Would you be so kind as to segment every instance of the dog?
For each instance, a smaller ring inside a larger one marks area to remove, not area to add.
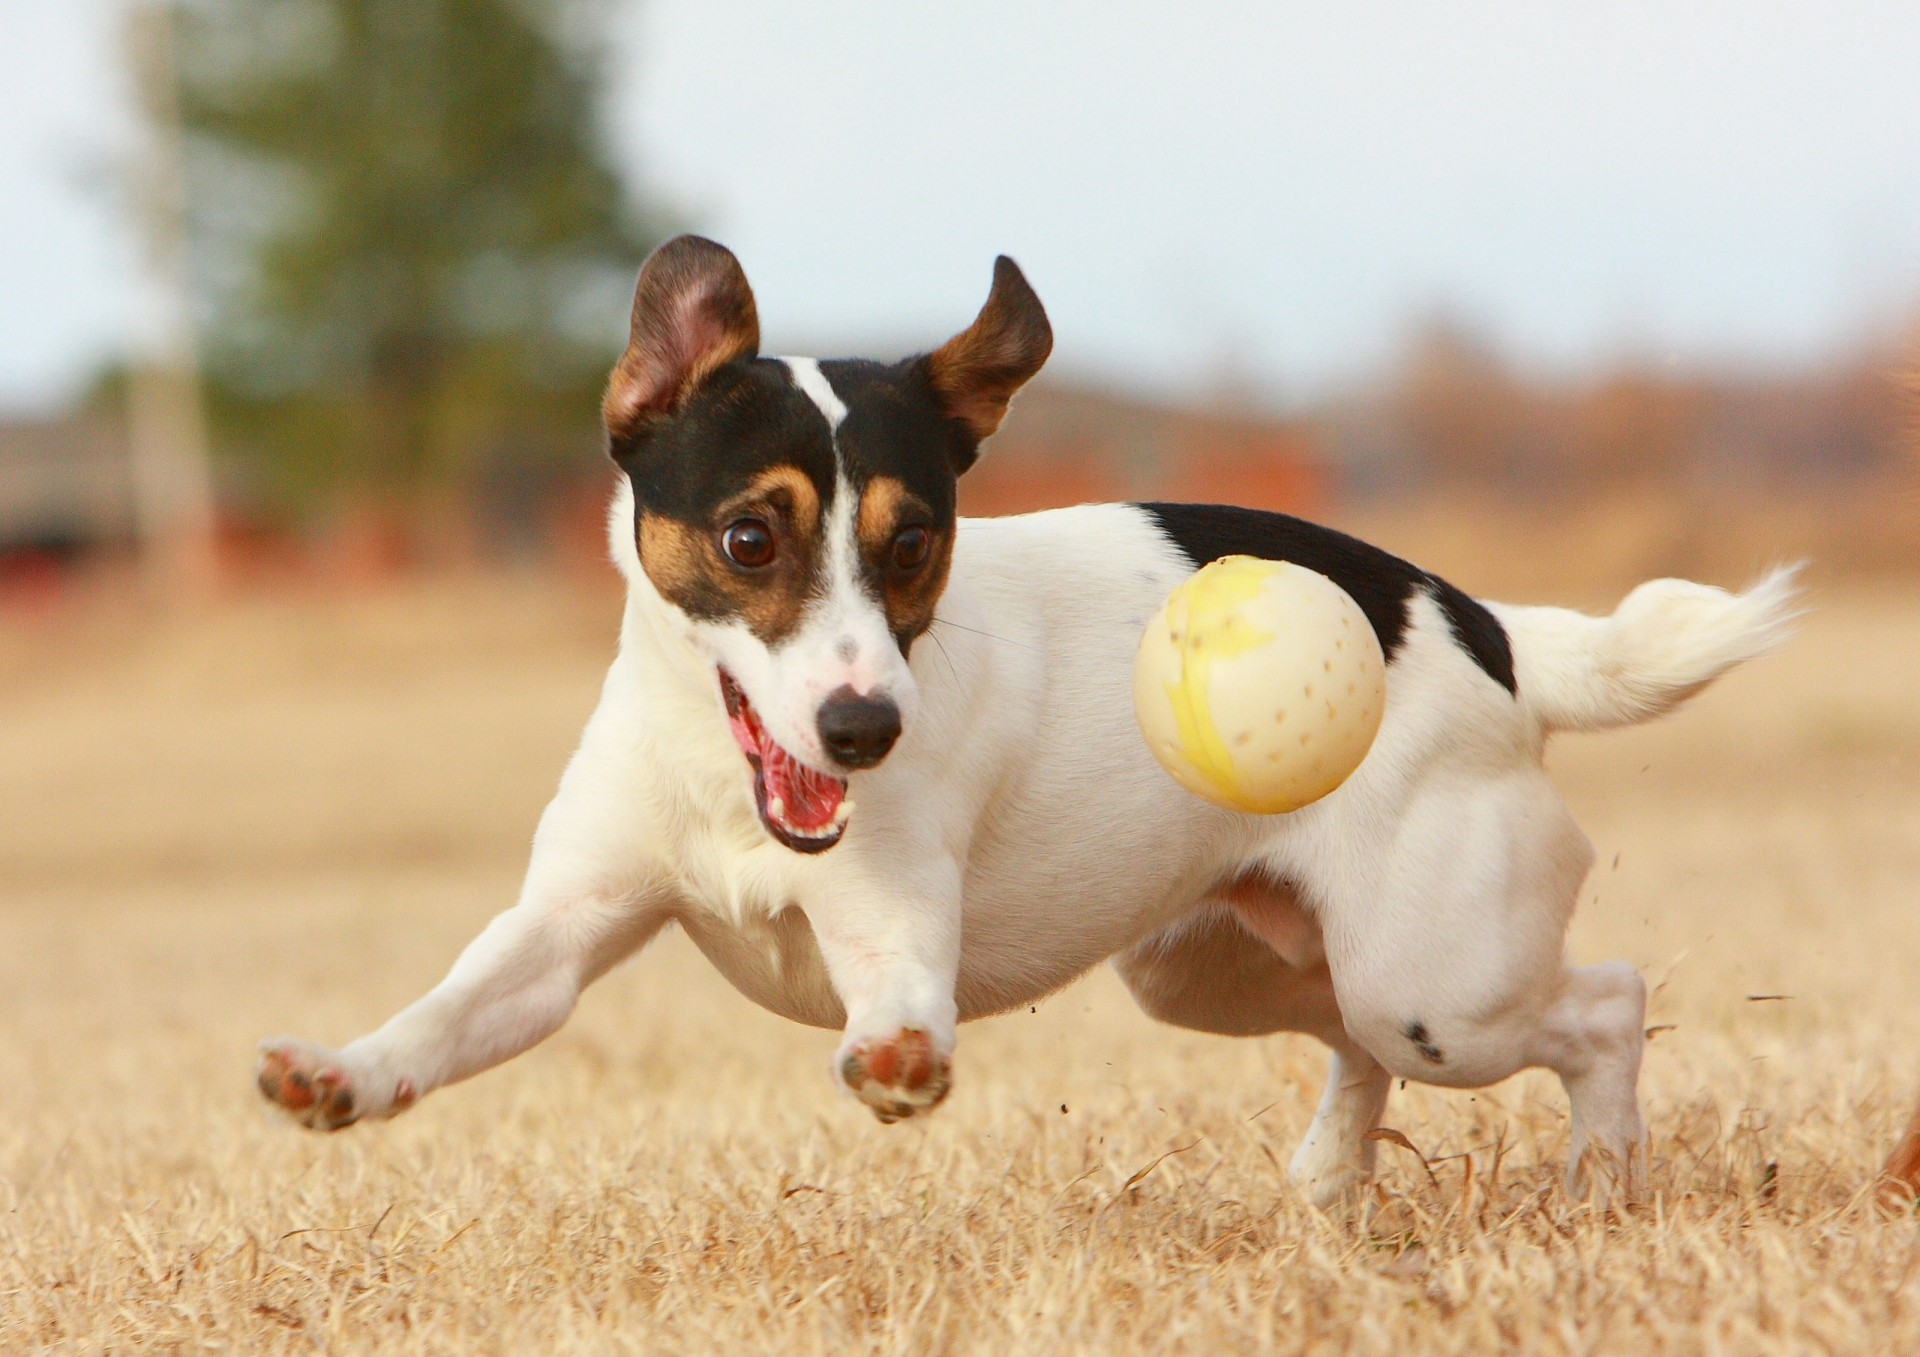
[[[1644,1039],[1645,984],[1630,964],[1566,965],[1563,936],[1594,852],[1541,768],[1549,734],[1632,724],[1661,714],[1785,636],[1795,589],[1789,568],[1738,594],[1673,579],[1641,585],[1609,617],[1483,602],[1378,548],[1297,518],[1225,506],[1094,504],[989,520],[956,517],[956,485],[1053,345],[1047,314],[1016,264],[1002,256],[974,323],[932,352],[896,363],[761,357],[755,300],[736,257],[712,241],[682,235],[646,261],[602,412],[620,483],[611,508],[611,550],[628,588],[617,658],[554,799],[540,820],[522,895],[466,948],[443,982],[381,1027],[336,1051],[289,1038],[263,1042],[256,1077],[264,1096],[313,1129],[384,1117],[523,1051],[560,1028],[586,985],[675,923],[737,989],[776,1014],[842,1032],[831,1076],[884,1122],[924,1114],[950,1092],[957,1024],[1038,1000],[1109,959],[1145,1012],[1169,1023],[1224,1035],[1308,1032],[1331,1048],[1331,1075],[1289,1177],[1314,1203],[1330,1203],[1366,1180],[1391,1078],[1476,1089],[1537,1065],[1557,1072],[1571,1102],[1570,1188],[1644,1190],[1648,1143],[1635,1091]],[[1288,814],[1258,817],[1217,808],[1179,789],[1153,760],[1132,716],[1132,656],[1152,612],[1202,564],[1229,553],[1292,561],[1329,576],[1359,603],[1387,656],[1387,704],[1376,741],[1355,774],[1325,799]]]

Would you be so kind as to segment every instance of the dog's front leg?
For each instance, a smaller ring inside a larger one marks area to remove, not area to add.
[[[363,1118],[393,1116],[435,1088],[461,1080],[513,1057],[553,1033],[568,1017],[582,989],[655,935],[670,917],[673,901],[645,827],[644,799],[634,784],[646,764],[622,715],[628,705],[622,690],[609,680],[613,698],[596,713],[554,799],[543,816],[518,904],[495,917],[463,952],[442,982],[375,1031],[336,1051],[303,1041],[276,1039],[262,1043],[256,1077],[263,1094],[308,1127],[333,1130]]]
[[[335,1051],[307,1042],[279,1037],[262,1043],[257,1075],[261,1092],[304,1125],[334,1131],[361,1119],[396,1116],[433,1089],[462,1080],[515,1056],[555,1032],[569,1016],[582,989],[659,930],[666,912],[591,893],[545,893],[532,888],[519,904],[495,917],[463,952],[442,982],[379,1028]]]
[[[957,863],[936,858],[916,863],[912,871],[886,874],[867,871],[835,874],[816,900],[802,901],[830,978],[847,1014],[844,1036],[833,1062],[834,1079],[888,1123],[937,1106],[950,1089],[957,1020],[955,989],[961,942],[960,870]]]

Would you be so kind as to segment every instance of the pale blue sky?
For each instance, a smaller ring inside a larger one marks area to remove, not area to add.
[[[996,251],[1019,258],[1055,317],[1058,366],[1146,388],[1204,390],[1228,364],[1278,399],[1310,394],[1389,356],[1414,316],[1441,306],[1474,319],[1526,362],[1564,368],[1635,351],[1678,362],[1813,358],[1920,316],[1920,4],[1731,0],[1317,5],[1191,0],[1179,5],[980,0],[946,5],[657,0],[627,12],[613,56],[621,77],[614,117],[621,152],[742,258],[759,294],[769,348],[898,349],[934,344],[977,307]],[[0,1],[0,407],[55,404],[125,334],[131,252],[87,174],[125,143],[113,0]]]

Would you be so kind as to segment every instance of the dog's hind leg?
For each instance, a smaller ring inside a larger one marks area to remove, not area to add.
[[[1571,1129],[1567,1184],[1573,1194],[1604,1196],[1610,1183],[1620,1184],[1631,1199],[1646,1192],[1649,1145],[1636,1091],[1645,1042],[1646,983],[1631,965],[1617,962],[1564,970],[1561,993],[1547,1009],[1527,1051],[1528,1063],[1547,1066],[1558,1074],[1569,1096]]]
[[[1460,1089],[1487,1086],[1533,1065],[1554,1069],[1570,1094],[1573,1133],[1567,1181],[1573,1190],[1604,1198],[1616,1185],[1635,1198],[1646,1185],[1647,1145],[1635,1088],[1644,1041],[1644,984],[1626,963],[1574,968],[1563,963],[1564,931],[1593,852],[1543,773],[1530,770],[1501,777],[1436,778],[1400,813],[1390,842],[1357,853],[1322,913],[1335,990],[1349,1031],[1392,1075]]]
[[[1389,1091],[1389,1076],[1376,1060],[1346,1037],[1325,960],[1318,955],[1317,931],[1284,886],[1247,887],[1233,888],[1115,958],[1114,966],[1143,1010],[1157,1019],[1194,1030],[1241,1036],[1293,1031],[1316,1035],[1333,1050],[1328,1080],[1313,1122],[1289,1164],[1289,1180],[1316,1205],[1328,1206],[1372,1175],[1375,1146],[1365,1135],[1379,1123]]]
[[[1328,1206],[1371,1179],[1374,1169],[1376,1145],[1367,1135],[1379,1125],[1390,1088],[1390,1074],[1364,1050],[1346,1041],[1334,1046],[1327,1082],[1311,1126],[1289,1163],[1289,1178],[1316,1206]]]

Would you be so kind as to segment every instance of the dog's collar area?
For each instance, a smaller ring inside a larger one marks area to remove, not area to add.
[[[796,760],[771,736],[738,682],[723,668],[716,669],[730,729],[751,770],[756,810],[769,836],[792,851],[803,853],[820,853],[840,842],[854,807],[846,798],[848,781],[815,770]]]

